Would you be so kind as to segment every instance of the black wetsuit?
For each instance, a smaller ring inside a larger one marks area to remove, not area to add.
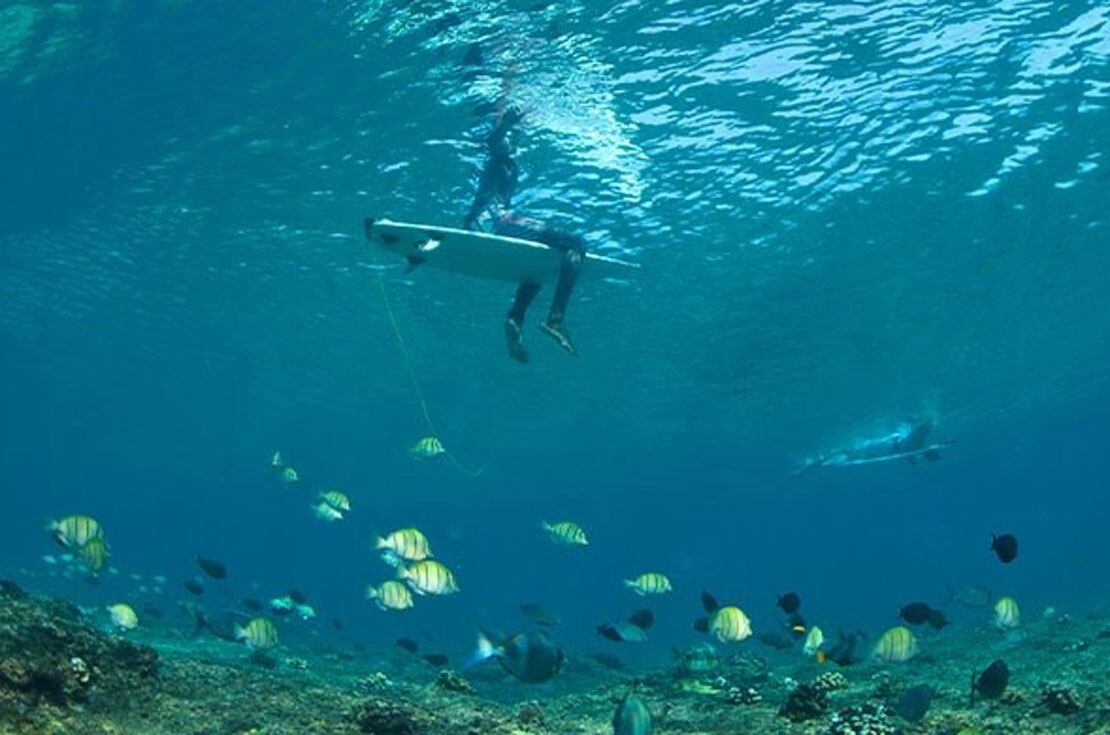
[[[566,309],[586,251],[586,242],[579,236],[549,227],[540,221],[510,216],[509,211],[518,182],[519,169],[512,155],[508,134],[522,115],[511,107],[499,117],[487,140],[488,152],[474,200],[464,220],[465,229],[487,229],[495,234],[540,242],[564,253],[548,318],[544,327],[572,354],[574,349],[562,327]],[[518,286],[513,304],[507,316],[511,328],[519,332],[523,324],[526,312],[540,290],[542,284],[524,280]],[[516,352],[510,335],[510,350],[515,358],[525,361],[527,356],[519,342],[515,347],[521,351]]]

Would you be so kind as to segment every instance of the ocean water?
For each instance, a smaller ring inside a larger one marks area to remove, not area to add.
[[[0,573],[89,607],[145,598],[129,575],[170,579],[157,602],[172,611],[200,553],[228,564],[229,581],[210,585],[205,605],[304,590],[321,618],[281,627],[288,641],[357,640],[376,651],[407,635],[464,658],[480,626],[526,629],[517,604],[539,600],[565,620],[556,635],[569,654],[605,649],[593,627],[643,606],[620,582],[639,571],[666,571],[676,591],[648,602],[659,619],[649,644],[620,653],[647,666],[692,642],[702,588],[741,604],[758,632],[781,630],[776,595],[797,590],[809,620],[880,631],[909,600],[943,601],[947,588],[977,583],[1014,596],[1028,612],[1106,608],[1107,425],[1110,418],[1110,5],[1045,0],[701,3],[695,2],[232,2],[119,0],[113,3],[0,2],[0,500]],[[584,235],[592,250],[639,263],[626,279],[580,283],[567,318],[581,356],[568,357],[536,329],[551,293],[544,289],[525,328],[532,364],[508,360],[501,328],[513,287],[405,265],[366,243],[361,222],[367,216],[459,226],[473,195],[493,108],[502,93],[528,113],[517,132],[521,211]],[[363,599],[364,587],[390,576],[370,546],[375,534],[411,524],[425,531],[462,590],[399,615],[379,613]],[[953,441],[942,460],[792,472],[804,458],[920,415],[935,419],[934,438]],[[39,560],[56,553],[43,522],[84,512],[104,523],[119,573],[91,586]],[[445,460],[414,462],[407,449],[429,430],[377,286],[381,275],[437,435],[461,463],[486,470],[472,478]],[[308,510],[319,489],[342,488],[355,506],[344,522],[321,523]],[[576,520],[591,537],[585,551],[555,547],[540,530],[541,520]],[[1019,560],[1005,567],[987,550],[992,531],[1018,535]],[[297,488],[281,487],[269,466],[276,449],[301,473]],[[951,610],[955,626],[980,624],[974,613]]]

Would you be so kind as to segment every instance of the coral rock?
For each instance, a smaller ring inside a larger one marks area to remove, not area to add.
[[[810,685],[802,684],[791,691],[786,700],[779,710],[780,715],[794,722],[800,722],[821,717],[827,709],[827,697],[825,692]]]

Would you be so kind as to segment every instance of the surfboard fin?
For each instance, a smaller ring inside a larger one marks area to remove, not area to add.
[[[426,262],[426,260],[422,257],[410,254],[405,256],[408,265],[404,272],[406,274],[410,273]]]

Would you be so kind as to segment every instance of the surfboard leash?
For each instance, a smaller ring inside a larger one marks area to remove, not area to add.
[[[431,417],[425,396],[414,367],[412,357],[401,332],[390,300],[383,273],[383,268],[379,266],[376,256],[371,247],[371,259],[389,323],[399,346],[408,377],[418,401],[428,434],[438,438],[439,434]],[[443,452],[456,469],[471,478],[476,478],[483,474],[488,466],[488,462],[475,469],[466,466],[449,450],[445,448]]]

